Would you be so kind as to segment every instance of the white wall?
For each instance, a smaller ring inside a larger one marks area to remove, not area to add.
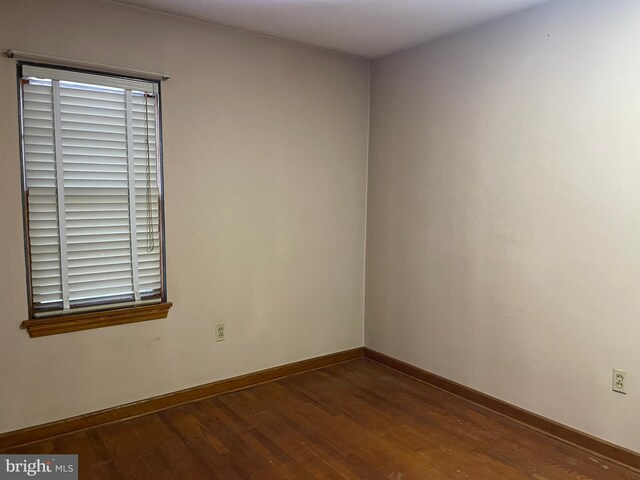
[[[640,242],[640,4],[633,0],[566,0],[448,37],[373,63],[367,254],[366,345],[584,431],[640,451]],[[348,56],[94,0],[8,0],[0,10],[0,49],[13,48],[170,73],[173,78],[163,85],[169,299],[175,303],[168,319],[30,340],[17,326],[27,316],[19,171],[15,63],[0,58],[0,305],[0,432],[59,419],[219,379],[362,345],[363,258],[368,105],[368,63]],[[629,370],[629,396],[610,392],[611,367]],[[227,322],[227,342],[213,342],[213,324]]]
[[[27,317],[18,144],[15,61],[0,57],[0,305],[0,432],[59,419],[277,365],[363,345],[363,292],[366,162],[368,123],[368,63],[353,57],[94,0],[4,0],[0,9],[0,49],[12,48],[168,73],[173,77],[163,85],[168,293],[174,304],[168,319],[34,339],[17,327]],[[214,323],[226,322],[227,341],[214,343]]]
[[[372,69],[372,107],[368,204],[365,345],[594,435],[640,452],[640,117],[640,3],[635,0],[559,1],[374,62]],[[611,367],[629,370],[628,396],[611,391]]]

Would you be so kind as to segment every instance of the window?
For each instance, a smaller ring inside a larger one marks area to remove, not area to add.
[[[164,271],[163,216],[158,82],[19,63],[23,176],[26,242],[31,320],[23,323],[28,327],[53,323],[60,326],[62,316],[82,318],[85,327],[97,317],[86,312],[101,311],[104,324],[123,323],[120,313],[105,316],[103,310],[131,312],[153,304],[166,303]]]

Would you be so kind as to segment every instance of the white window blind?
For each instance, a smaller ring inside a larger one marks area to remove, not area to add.
[[[34,66],[22,65],[22,112],[23,152],[27,210],[28,243],[33,315],[37,316],[127,304],[146,303],[161,300],[163,294],[161,228],[158,137],[158,90],[155,82]]]

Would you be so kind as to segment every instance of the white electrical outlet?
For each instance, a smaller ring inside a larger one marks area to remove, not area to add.
[[[215,338],[216,342],[224,341],[225,339],[225,325],[226,324],[222,323],[220,324],[216,324],[215,327]]]
[[[612,384],[612,389],[613,391],[625,394],[627,393],[626,389],[627,385],[627,372],[622,370],[617,369],[613,369]]]

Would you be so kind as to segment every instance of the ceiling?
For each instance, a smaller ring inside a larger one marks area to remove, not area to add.
[[[205,21],[346,52],[366,57],[374,58],[423,43],[436,37],[520,10],[544,3],[550,0],[115,0],[119,3],[142,7],[162,12]]]

